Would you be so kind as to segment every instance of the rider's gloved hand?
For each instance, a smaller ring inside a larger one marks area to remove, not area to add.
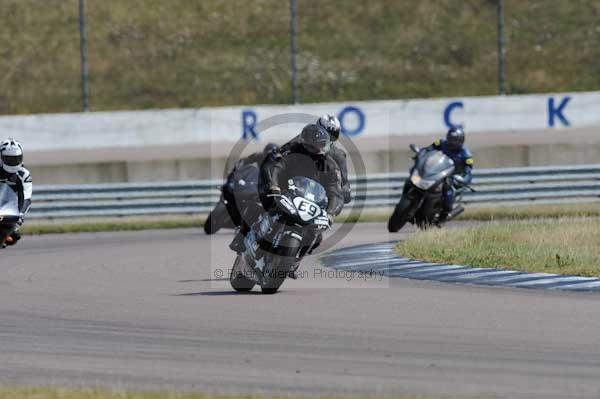
[[[315,224],[319,227],[317,228],[325,230],[330,228],[332,224],[333,221],[331,216],[325,213],[324,213],[315,219]]]
[[[344,204],[347,204],[351,202],[352,200],[352,196],[350,191],[348,190],[344,190],[343,193],[344,200]]]
[[[415,160],[422,156],[422,155],[428,151],[426,150],[428,149],[422,148],[416,153],[415,152],[411,159],[414,161]]]
[[[464,176],[456,175],[454,176],[453,177],[453,185],[457,187],[461,187],[461,186],[465,185],[465,181],[463,177]]]

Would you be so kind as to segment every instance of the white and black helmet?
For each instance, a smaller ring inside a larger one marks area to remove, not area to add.
[[[340,132],[341,130],[341,126],[340,122],[338,118],[329,114],[327,114],[320,117],[317,122],[317,125],[324,128],[328,132],[331,137],[331,141],[335,141],[339,139]]]
[[[0,158],[2,163],[2,167],[6,172],[11,173],[17,173],[22,166],[23,162],[23,148],[19,142],[11,138],[5,140],[0,143]]]

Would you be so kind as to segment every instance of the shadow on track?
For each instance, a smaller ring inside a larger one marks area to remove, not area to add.
[[[187,293],[171,295],[174,296],[180,297],[191,296],[228,296],[251,295],[264,295],[260,291],[238,292],[232,290],[230,291],[206,291]]]

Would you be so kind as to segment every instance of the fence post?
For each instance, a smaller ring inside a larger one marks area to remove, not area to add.
[[[298,95],[298,81],[297,58],[297,5],[296,0],[290,0],[290,47],[291,53],[292,83],[292,98],[293,104],[298,104],[299,100]]]
[[[81,71],[82,108],[84,112],[89,111],[89,94],[88,81],[89,77],[87,51],[87,40],[86,13],[86,7],[85,0],[79,0],[79,20],[80,42]]]
[[[504,0],[498,0],[497,7],[497,26],[498,34],[497,32],[498,52],[498,86],[500,95],[505,95],[505,75],[504,42]]]

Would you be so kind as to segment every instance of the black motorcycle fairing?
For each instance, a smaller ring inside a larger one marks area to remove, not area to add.
[[[319,224],[315,220],[325,214],[328,202],[325,190],[321,184],[311,179],[300,176],[288,179],[288,185],[275,199],[276,207],[267,212],[261,214],[244,239],[245,251],[239,254],[235,264],[236,269],[230,278],[233,288],[239,291],[244,290],[253,283],[260,285],[264,293],[274,293],[288,276],[293,276],[308,248],[313,245],[318,235]],[[241,272],[245,278],[244,282],[239,276]]]
[[[228,176],[224,184],[220,187],[221,193],[219,201],[209,215],[204,225],[204,229],[207,234],[213,234],[222,228],[233,228],[237,226],[241,226],[244,221],[248,225],[254,224],[259,214],[263,211],[258,192],[258,180],[259,170],[254,164],[239,164]]]
[[[256,200],[258,197],[259,168],[252,164],[248,164],[235,169],[235,170],[232,176],[231,182],[228,182],[236,198],[236,200],[241,201]]]
[[[284,222],[295,224],[301,226],[307,226],[313,224],[314,219],[322,215],[328,204],[328,199],[324,187],[319,183],[312,179],[305,177],[294,177],[288,180],[288,186],[276,200],[277,209],[285,215]]]

